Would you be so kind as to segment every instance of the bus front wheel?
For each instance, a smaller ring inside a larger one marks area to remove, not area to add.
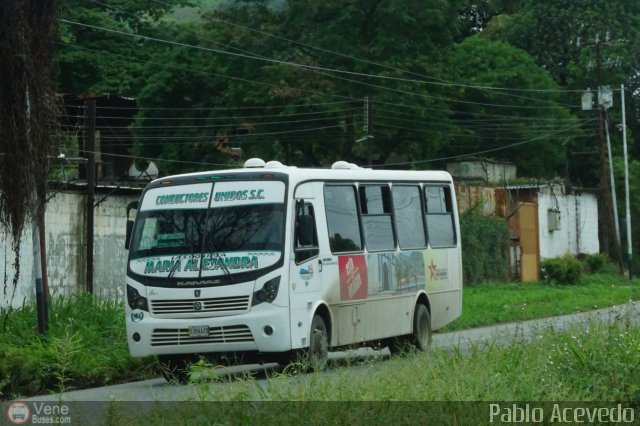
[[[326,325],[324,319],[319,315],[314,315],[311,325],[310,336],[310,342],[308,350],[308,360],[310,368],[315,371],[323,370],[327,366],[328,360],[329,338]]]

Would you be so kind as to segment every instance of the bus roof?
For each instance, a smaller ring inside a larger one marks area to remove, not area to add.
[[[215,181],[217,177],[227,176],[231,174],[237,177],[246,175],[247,179],[262,179],[271,173],[287,175],[291,183],[313,180],[332,181],[344,181],[348,180],[365,181],[421,181],[452,182],[452,176],[446,171],[425,170],[421,171],[407,170],[374,169],[360,167],[354,164],[343,161],[336,161],[331,168],[299,168],[295,166],[287,166],[277,161],[265,162],[261,159],[253,158],[246,161],[243,167],[230,169],[215,170],[168,176],[152,181],[149,186],[160,186],[164,183],[182,184],[199,181]]]

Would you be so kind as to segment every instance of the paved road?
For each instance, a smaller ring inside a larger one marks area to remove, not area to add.
[[[446,333],[434,333],[433,347],[447,349],[458,348],[465,353],[471,346],[486,341],[490,341],[501,344],[512,342],[516,339],[526,341],[548,329],[562,330],[577,324],[587,325],[590,321],[611,322],[623,316],[637,322],[639,318],[640,307],[632,302],[628,304],[576,314],[472,329]],[[153,401],[199,400],[201,396],[198,385],[171,385],[160,378],[155,379],[91,389],[66,392],[62,394],[47,395],[23,399],[23,401]],[[215,371],[220,375],[230,375],[252,373],[256,379],[256,383],[262,386],[266,383],[265,374],[276,369],[276,364],[240,366]],[[375,351],[368,349],[357,350],[357,356],[388,356],[387,350]],[[333,353],[331,358],[342,359],[355,353]],[[225,382],[213,382],[208,386],[230,386]],[[326,374],[336,373],[329,370]]]

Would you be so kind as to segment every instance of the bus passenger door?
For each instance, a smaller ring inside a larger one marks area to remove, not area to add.
[[[317,213],[319,209],[313,195],[313,189],[312,184],[303,184],[296,190],[292,252],[290,263],[290,292],[291,326],[292,348],[298,348],[308,346],[307,336],[309,332],[315,301],[321,298],[323,293],[322,276],[322,264],[319,254]]]

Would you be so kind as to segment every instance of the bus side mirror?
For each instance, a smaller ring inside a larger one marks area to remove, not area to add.
[[[313,217],[309,215],[300,215],[298,218],[298,241],[300,245],[307,246],[314,244],[314,226]]]
[[[127,220],[126,227],[125,245],[125,249],[128,250],[130,245],[131,234],[132,232],[134,221],[132,220]]]
[[[134,222],[130,217],[131,210],[135,210],[137,213],[138,205],[138,201],[133,201],[128,204],[126,210],[127,223],[126,224],[125,247],[126,251],[129,249],[131,236]]]

